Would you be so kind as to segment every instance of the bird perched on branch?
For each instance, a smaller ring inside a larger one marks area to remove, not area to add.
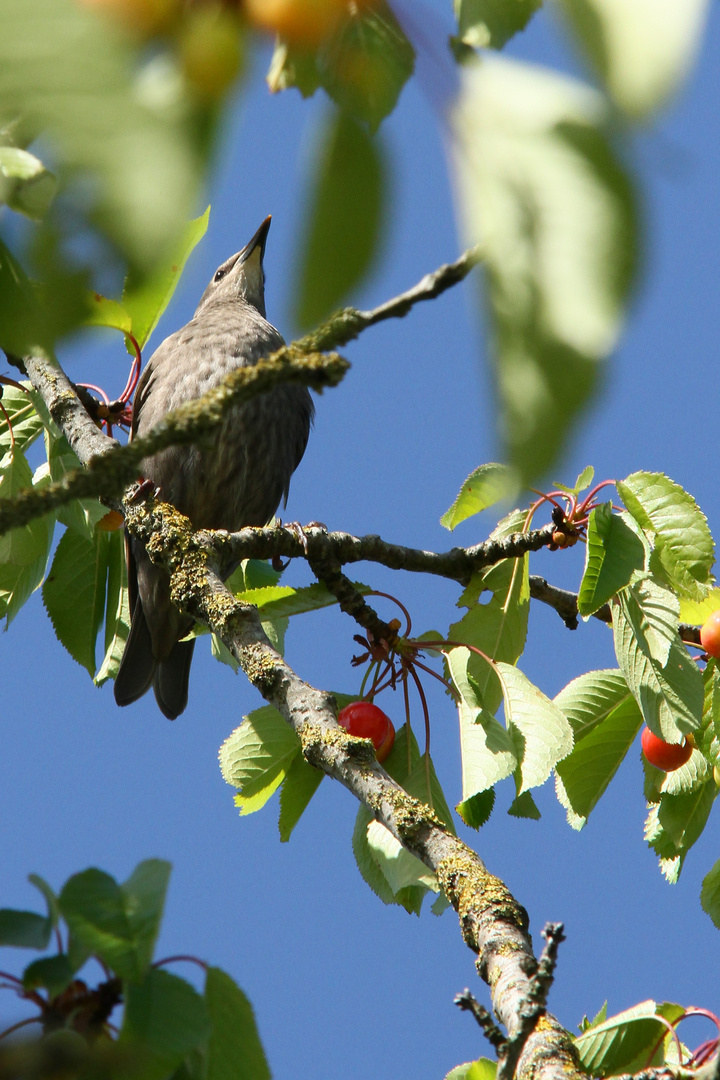
[[[307,388],[288,383],[229,409],[222,419],[211,448],[191,445],[166,448],[143,461],[143,475],[157,487],[160,497],[188,516],[195,528],[236,530],[244,526],[265,526],[288,493],[291,477],[305,451],[314,410]],[[263,257],[271,217],[267,218],[247,245],[218,268],[190,322],[163,342],[152,356],[138,384],[134,402],[131,438],[145,435],[172,410],[214,388],[231,370],[253,364],[285,344],[281,335],[265,318]],[[115,700],[120,707],[132,703],[153,687],[160,710],[172,720],[186,708],[190,667],[195,641],[183,641],[194,623],[171,603],[168,573],[152,563],[141,541],[128,537],[127,549],[131,628],[115,683]]]

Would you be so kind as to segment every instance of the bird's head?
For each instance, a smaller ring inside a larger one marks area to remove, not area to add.
[[[245,247],[225,261],[217,270],[202,297],[195,314],[199,314],[201,310],[210,304],[231,302],[240,299],[253,306],[265,318],[263,255],[271,220],[269,215]]]

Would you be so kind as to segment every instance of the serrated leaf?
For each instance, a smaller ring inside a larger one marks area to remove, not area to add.
[[[701,673],[680,640],[677,631],[677,599],[671,592],[649,577],[644,577],[621,592],[613,606],[613,627],[616,657],[629,687],[640,707],[647,726],[659,737],[670,742],[680,742],[682,734],[696,730],[701,724],[704,693]]]
[[[516,34],[524,29],[532,16],[541,6],[543,0],[516,0],[510,3],[506,0],[454,0],[454,8],[458,26],[458,37],[465,44],[474,48],[487,48],[500,49]]]
[[[205,998],[211,1026],[211,1034],[208,1042],[206,1080],[270,1080],[270,1072],[259,1035],[252,1007],[247,997],[228,974],[216,967],[208,967],[205,986]]]
[[[311,96],[320,85],[343,111],[368,124],[371,131],[375,131],[381,122],[394,108],[403,87],[414,69],[414,51],[391,9],[383,0],[368,6],[360,5],[314,53],[279,42],[272,59],[268,76],[268,84],[273,93],[296,85],[304,96]]]
[[[74,975],[75,971],[67,954],[61,952],[60,954],[48,957],[44,957],[29,964],[25,969],[22,977],[23,985],[26,990],[32,990],[42,987],[48,990],[48,998],[53,998],[68,986]]]
[[[420,886],[438,893],[439,887],[436,875],[431,871],[415,856],[408,852],[392,834],[379,822],[372,820],[367,827],[368,843],[372,857],[380,868],[394,895],[410,886]]]
[[[575,828],[581,828],[606,789],[633,742],[642,723],[642,715],[621,673],[613,671],[588,672],[570,683],[555,699],[574,730],[575,745],[571,753],[556,765],[556,771],[559,782],[556,787],[559,800],[568,812],[569,823]]]
[[[645,838],[648,844],[660,858],[661,863],[668,860],[671,866],[667,869],[661,867],[669,880],[676,881],[687,853],[702,833],[718,790],[711,779],[696,790],[677,794],[663,793],[658,802],[651,805],[645,825]]]
[[[321,147],[315,155],[317,170],[313,180],[300,248],[296,278],[298,291],[294,303],[295,319],[302,329],[314,326],[341,304],[367,275],[378,257],[385,211],[386,191],[386,168],[381,143],[369,136],[357,122],[342,112],[329,116]]]
[[[617,489],[628,510],[643,529],[654,534],[654,548],[668,582],[680,595],[701,601],[706,597],[711,580],[711,572],[715,557],[714,544],[706,518],[691,495],[662,473],[636,472],[617,485]]]
[[[614,514],[611,502],[596,507],[591,513],[588,525],[585,568],[578,596],[578,612],[584,616],[590,615],[610,599],[630,582],[634,572],[643,569],[645,558],[645,550],[642,543],[634,531],[618,516]]]
[[[6,203],[10,209],[21,213],[34,220],[40,220],[47,212],[57,190],[57,179],[43,164],[39,159],[26,150],[12,146],[0,146],[0,202]]]
[[[701,906],[711,919],[716,927],[720,928],[720,861],[719,859],[703,879],[700,897]]]
[[[156,264],[151,275],[140,280],[131,274],[126,282],[120,307],[124,318],[129,318],[131,330],[142,350],[172,298],[189,256],[206,233],[211,209],[209,205],[203,215],[184,224],[180,241],[174,242],[172,249],[160,265]],[[119,329],[126,329],[124,324]]]
[[[466,1063],[457,1066],[446,1075],[445,1080],[495,1080],[497,1072],[497,1063],[487,1059],[482,1058],[475,1061]]]
[[[49,572],[43,587],[43,600],[57,637],[73,658],[94,677],[96,669],[95,653],[97,635],[101,626],[105,609],[110,546],[107,532],[97,530],[91,540],[71,529],[67,529],[60,540]]]
[[[489,819],[495,804],[495,792],[494,787],[465,799],[456,805],[456,810],[466,825],[476,829],[482,827]]]
[[[225,782],[238,789],[245,800],[262,792],[277,780],[276,788],[282,780],[296,755],[300,752],[300,742],[296,734],[272,706],[263,706],[247,715],[242,723],[222,744],[219,754],[221,771]]]
[[[440,519],[440,524],[452,531],[461,522],[506,498],[512,498],[517,490],[517,480],[512,470],[503,464],[490,463],[480,466],[471,473],[464,482],[453,504]]]
[[[680,5],[671,0],[633,0],[632,4],[621,0],[560,0],[560,5],[594,69],[604,82],[616,104],[633,118],[642,118],[665,103],[684,80],[695,59],[709,6],[708,0],[685,0]]]
[[[49,941],[52,929],[51,920],[36,913],[27,911],[2,908],[0,912],[0,945],[25,948],[40,949],[46,948]]]
[[[120,1044],[127,1042],[139,1043],[168,1062],[179,1062],[190,1051],[205,1044],[211,1033],[210,1019],[206,1002],[188,982],[161,969],[151,968],[141,982],[128,984],[125,988],[125,1013],[119,1040]]]
[[[368,840],[368,827],[374,820],[370,812],[365,806],[361,805],[358,811],[352,837],[353,854],[362,877],[376,895],[386,904],[396,904],[403,907],[410,913],[420,914],[423,900],[428,890],[425,886],[411,885],[395,895],[378,863],[373,857]]]
[[[491,339],[499,398],[499,422],[507,459],[526,482],[544,474],[558,457],[581,409],[596,389],[603,361],[617,341],[637,261],[637,218],[631,182],[610,143],[609,109],[603,95],[563,75],[488,54],[481,62],[463,66],[460,91],[451,118],[458,197],[465,241],[482,246],[493,323]]]
[[[297,754],[285,774],[280,794],[279,830],[281,842],[287,842],[291,834],[323,779],[322,771],[308,764],[301,754]]]
[[[578,1036],[575,1041],[582,1065],[591,1075],[603,1076],[615,1073],[631,1072],[660,1063],[662,1059],[663,1036],[667,1033],[667,1026],[658,1017],[662,1009],[653,1000],[648,1000],[605,1020]],[[656,1053],[648,1061],[654,1048]]]
[[[11,530],[0,536],[0,618],[6,616],[8,625],[32,593],[40,584],[44,575],[54,530],[54,518],[50,515],[36,519],[24,526]],[[0,460],[0,498],[10,498],[33,485],[33,475],[24,456],[17,446]],[[39,478],[36,486],[40,487],[47,480]]]
[[[508,814],[515,817],[533,820],[540,820],[541,814],[530,792],[525,791],[514,799],[511,805],[508,809]]]
[[[539,786],[546,781],[555,765],[572,751],[573,735],[571,726],[561,710],[535,686],[526,677],[518,668],[498,661],[496,667],[502,683],[507,728],[514,744],[519,762],[518,795],[531,788]]]
[[[518,559],[506,559],[486,571],[475,574],[457,605],[470,609],[463,618],[449,627],[448,636],[450,640],[463,642],[473,646],[492,659],[515,663],[524,650],[530,601],[528,559],[525,555]],[[468,661],[467,671],[480,701],[487,712],[493,715],[502,700],[502,690],[495,671],[486,661],[474,653]],[[490,540],[500,539],[521,530],[526,514],[522,511],[512,511],[490,535]],[[485,594],[492,593],[490,601],[485,603]]]

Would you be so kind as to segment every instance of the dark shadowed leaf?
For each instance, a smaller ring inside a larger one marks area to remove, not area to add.
[[[634,572],[643,568],[645,559],[645,549],[638,535],[617,515],[613,513],[612,504],[606,503],[597,507],[591,512],[587,534],[585,569],[578,596],[578,610],[581,615],[590,615],[628,584]]]
[[[37,949],[45,949],[49,941],[52,928],[52,924],[50,919],[32,912],[10,909],[0,909],[0,945]]]
[[[376,258],[381,237],[386,181],[381,145],[361,128],[358,123],[343,113],[333,113],[328,119],[323,144],[317,155],[317,167],[301,249],[295,316],[302,329],[312,326],[338,306],[366,275]]]
[[[43,601],[58,638],[68,651],[93,677],[96,670],[95,652],[97,635],[101,625],[105,609],[110,541],[108,533],[96,529],[92,540],[69,528],[64,533],[57,547],[49,573],[43,587]]]

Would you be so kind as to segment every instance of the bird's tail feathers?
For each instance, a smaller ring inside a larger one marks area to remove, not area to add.
[[[167,658],[159,662],[154,673],[153,686],[158,706],[167,718],[173,720],[184,711],[188,702],[189,673],[196,639],[178,641]]]
[[[151,635],[141,604],[136,602],[132,618],[130,630],[114,685],[114,696],[118,706],[126,706],[136,701],[148,691],[153,684],[158,664],[153,654]]]

